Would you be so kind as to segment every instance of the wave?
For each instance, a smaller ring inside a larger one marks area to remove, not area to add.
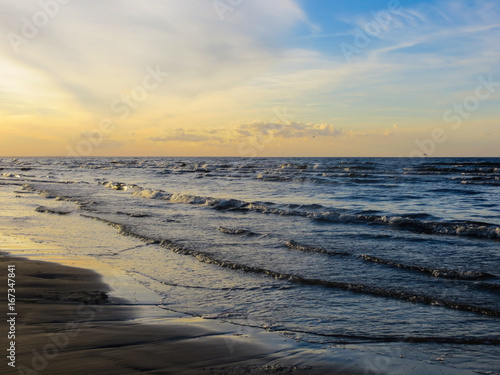
[[[436,336],[386,335],[364,335],[348,334],[322,333],[305,330],[288,329],[282,333],[294,333],[310,335],[328,338],[334,338],[336,343],[351,343],[354,341],[358,341],[364,343],[372,342],[377,343],[404,342],[409,343],[428,343],[447,344],[470,345],[500,345],[500,339],[498,335],[494,336],[478,337],[460,337]]]
[[[398,268],[414,271],[425,273],[435,277],[442,278],[460,280],[479,280],[489,278],[494,278],[495,276],[490,274],[478,271],[458,271],[440,268],[441,269],[436,269],[417,266],[407,265],[388,260],[375,257],[367,255],[360,255],[363,259],[370,262],[382,264],[393,267]]]
[[[261,174],[256,177],[256,178],[263,181],[276,182],[294,182],[298,183],[299,182],[303,182],[307,180],[305,177],[300,177],[302,178],[291,176],[265,176]]]
[[[148,244],[160,244],[161,240],[141,235],[134,232],[127,226],[123,224],[114,222],[108,220],[93,216],[84,214],[80,214],[81,217],[92,219],[106,224],[117,229],[119,234],[126,236],[135,238],[140,240]]]
[[[470,281],[481,280],[496,277],[493,275],[488,273],[477,271],[458,271],[441,268],[437,269],[418,266],[408,265],[364,254],[358,256],[360,257],[366,261],[385,265],[397,268],[425,273],[434,277],[441,278]],[[334,252],[318,247],[308,245],[300,244],[292,240],[286,242],[286,246],[291,249],[298,250],[304,252],[313,252],[334,255],[357,256],[347,252]],[[493,289],[496,284],[493,284]]]
[[[247,211],[284,216],[297,216],[323,222],[344,223],[360,223],[384,225],[394,227],[398,229],[433,235],[447,235],[471,237],[485,239],[500,240],[500,227],[494,224],[470,221],[445,222],[441,221],[423,220],[432,216],[424,213],[412,214],[405,216],[383,216],[371,214],[348,213],[332,211],[321,205],[278,204],[271,202],[248,202],[236,199],[207,197],[183,193],[170,193],[160,190],[144,188],[137,185],[114,182],[100,181],[99,184],[115,190],[131,191],[133,196],[148,199],[159,199],[168,201],[172,203],[190,204],[194,205],[207,206],[220,210]],[[47,198],[54,198],[58,200],[76,201],[75,199],[63,196],[59,196],[49,190],[43,189],[37,189],[33,184],[23,184],[23,190],[34,191]],[[69,182],[58,182],[65,184]]]
[[[281,169],[290,169],[305,170],[309,167],[307,166],[309,165],[305,164],[287,163],[286,164],[282,164],[278,167]]]
[[[462,179],[461,184],[464,185],[485,185],[500,186],[500,177],[495,177],[497,178],[492,178],[488,179],[484,178],[485,179]]]
[[[496,240],[500,240],[500,227],[494,224],[469,221],[452,222],[428,221],[419,219],[427,216],[427,214],[411,214],[412,217],[404,216],[386,216],[342,213],[333,211],[310,211],[303,209],[309,207],[286,204],[278,205],[274,203],[248,202],[236,199],[208,197],[182,193],[169,193],[162,190],[147,189],[136,185],[129,185],[121,183],[107,182],[99,182],[103,185],[112,188],[120,186],[122,190],[132,190],[134,196],[149,199],[161,199],[176,203],[210,206],[216,209],[227,210],[239,210],[259,212],[265,214],[274,214],[284,216],[299,216],[325,222],[365,223],[386,225],[400,229],[429,234],[462,236]]]
[[[379,287],[356,283],[350,283],[311,278],[307,278],[299,275],[284,273],[264,268],[251,266],[227,260],[217,258],[213,254],[203,251],[188,248],[169,239],[151,238],[134,232],[128,227],[122,224],[114,222],[104,219],[87,215],[81,216],[99,221],[118,229],[120,234],[140,239],[142,241],[152,244],[157,244],[161,247],[177,254],[190,256],[203,263],[212,264],[224,268],[256,274],[264,275],[275,279],[303,285],[324,287],[338,290],[342,290],[354,293],[364,294],[433,306],[439,306],[451,309],[481,314],[493,317],[500,317],[500,310],[481,307],[438,298],[429,295],[413,293],[413,292],[400,289],[387,289]]]
[[[439,163],[423,164],[403,169],[408,172],[413,172],[433,174],[466,174],[470,175],[475,174],[494,174],[499,173],[499,162],[482,162],[478,161],[478,162],[447,163]]]
[[[223,233],[233,235],[255,235],[255,233],[249,230],[243,229],[228,228],[220,226],[217,229]]]
[[[447,193],[465,195],[479,195],[483,193],[479,191],[470,190],[466,190],[447,188],[441,188],[437,189],[434,189],[429,191],[436,193]]]
[[[174,287],[189,289],[198,289],[205,290],[222,291],[245,290],[245,287],[237,287],[233,286],[229,287],[220,287],[218,288],[206,286],[190,285],[183,284],[162,280],[155,278],[150,275],[137,271],[130,272],[136,274],[148,279],[153,280],[163,285]]]
[[[346,252],[337,252],[326,250],[322,248],[313,246],[300,244],[292,240],[285,242],[286,246],[291,249],[298,250],[304,252],[313,252],[326,254],[335,255],[351,255],[350,253]]]
[[[61,215],[67,215],[71,213],[70,211],[65,211],[57,209],[54,209],[43,206],[40,206],[36,208],[35,211],[41,213],[45,213]]]
[[[143,218],[150,217],[153,215],[148,214],[134,213],[130,213],[118,211],[115,213],[119,215],[125,215],[134,218]]]
[[[116,182],[114,182],[110,181],[103,185],[106,187],[108,187],[114,190],[125,190],[127,186],[127,184]]]
[[[325,213],[309,215],[315,219],[321,221],[346,222],[362,222],[387,225],[393,227],[404,230],[408,230],[420,233],[444,235],[451,235],[491,239],[500,239],[500,227],[494,224],[484,223],[478,223],[469,221],[449,222],[425,221],[402,216],[386,216],[364,215],[341,214],[326,212]]]

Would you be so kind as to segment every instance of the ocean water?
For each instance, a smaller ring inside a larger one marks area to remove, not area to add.
[[[158,305],[166,309],[278,332],[297,339],[325,345],[368,349],[391,356],[405,356],[442,365],[484,373],[500,372],[500,158],[428,158],[416,159],[394,158],[85,158],[1,158],[0,185],[16,188],[17,193],[38,193],[47,202],[36,209],[38,215],[77,215],[89,221],[96,220],[109,230],[138,240],[136,247],[114,251],[95,249],[95,254],[85,254],[122,269],[158,296]]]

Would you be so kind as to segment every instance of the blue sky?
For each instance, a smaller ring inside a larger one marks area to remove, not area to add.
[[[90,142],[83,155],[153,155],[314,156],[405,156],[422,154],[432,148],[432,156],[498,156],[499,143],[500,53],[500,2],[493,0],[375,0],[369,1],[327,0],[207,0],[77,1],[44,0],[53,7],[46,8],[30,0],[0,1],[0,30],[4,36],[0,43],[0,154],[64,154]],[[165,72],[165,78],[135,102],[129,98],[145,89],[140,85],[154,69]],[[113,122],[112,130],[103,133],[100,124],[104,118]],[[38,23],[35,35],[26,35],[26,23]],[[444,130],[446,141],[432,140],[432,132]],[[93,141],[88,134],[93,134],[99,139]]]

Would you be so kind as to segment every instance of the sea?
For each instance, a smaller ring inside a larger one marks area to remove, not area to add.
[[[157,306],[194,316],[234,323],[246,329],[263,329],[323,347],[373,351],[389,358],[405,358],[482,374],[500,374],[500,158],[225,158],[121,157],[112,158],[0,158],[0,186],[19,202],[30,194],[39,197],[32,214],[40,218],[77,216],[84,222],[102,227],[100,242],[108,244],[77,255],[94,258],[125,272],[158,297]],[[109,243],[117,234],[135,240],[136,246],[124,249]],[[81,227],[58,234],[69,242],[78,240]],[[23,226],[23,217],[18,219],[20,234],[29,235],[33,227]],[[135,296],[135,303],[140,304],[142,298]]]

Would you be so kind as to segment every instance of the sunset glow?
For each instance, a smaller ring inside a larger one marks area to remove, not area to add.
[[[500,46],[500,4],[496,1],[386,0],[382,1],[258,0],[129,1],[0,0],[0,26],[3,38],[0,47],[0,156],[409,156],[499,156]]]

